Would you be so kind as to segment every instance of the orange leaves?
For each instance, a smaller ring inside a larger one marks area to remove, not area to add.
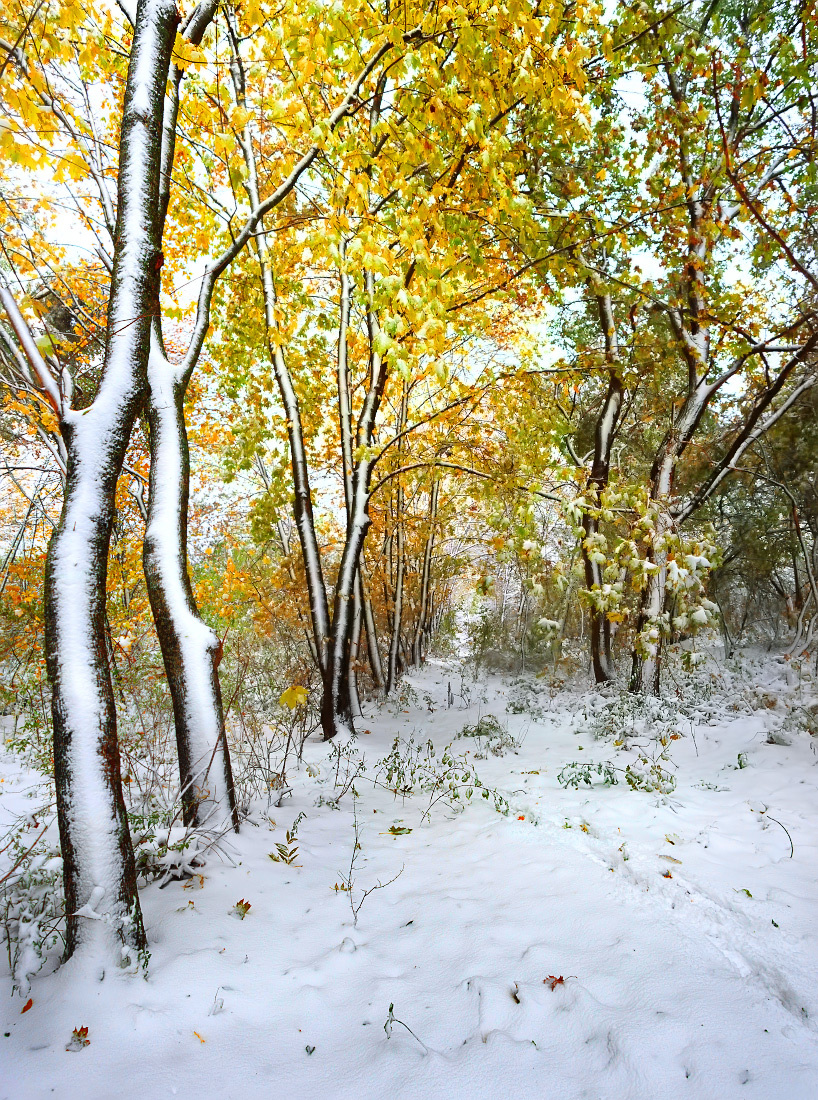
[[[90,1044],[90,1040],[88,1037],[88,1026],[74,1027],[69,1043],[65,1047],[66,1051],[76,1052],[82,1050]]]

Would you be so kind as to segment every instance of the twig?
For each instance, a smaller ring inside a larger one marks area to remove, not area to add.
[[[767,814],[766,815],[769,819],[775,821],[783,829],[787,836],[790,842],[791,848],[790,858],[793,858],[794,854],[794,847],[793,842],[791,836],[785,826],[781,822]]]
[[[354,877],[354,867],[358,852],[362,850],[359,839],[360,832],[357,811],[357,802],[353,797],[354,843],[348,874],[341,878],[346,888],[353,917],[353,926],[357,927],[358,914],[366,899],[370,894],[395,882],[405,870],[404,864],[398,873],[386,882],[377,881],[375,885],[363,891],[356,906],[353,897]]]
[[[394,1024],[399,1024],[404,1027],[407,1031],[423,1048],[426,1053],[430,1050],[419,1038],[405,1022],[395,1017],[393,1009],[394,1005],[390,1002],[387,1018],[384,1024],[384,1029],[387,1039],[391,1038],[392,1034],[392,1028]]]

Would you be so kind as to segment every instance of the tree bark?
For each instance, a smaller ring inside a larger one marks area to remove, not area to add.
[[[231,765],[225,732],[218,666],[223,651],[219,637],[202,621],[194,596],[187,565],[187,538],[190,461],[184,413],[184,398],[198,355],[187,361],[182,369],[170,363],[163,349],[160,318],[155,318],[148,367],[149,401],[150,492],[143,555],[146,584],[173,704],[184,824],[219,828],[226,823],[239,830]],[[162,232],[169,207],[179,105],[183,71],[172,64],[164,110],[159,202],[159,227]],[[194,10],[185,28],[185,38],[199,45],[216,11],[216,0],[203,0]]]
[[[230,759],[226,738],[218,668],[223,647],[215,631],[201,619],[187,569],[187,533],[190,462],[184,415],[184,400],[189,379],[168,361],[154,332],[149,363],[150,490],[143,559],[147,587],[173,703],[180,774],[184,823],[218,829],[227,823],[238,831],[239,824]]]
[[[403,516],[404,503],[402,483],[400,477],[397,480],[395,527],[395,543],[397,550],[396,572],[393,602],[392,629],[388,657],[385,693],[388,697],[394,689],[399,675],[399,652],[402,624],[405,566],[405,546]],[[398,437],[403,431],[406,425],[408,398],[407,388],[404,383],[402,393],[397,430]],[[400,465],[402,447],[399,443],[397,460]]]
[[[255,233],[255,242],[263,295],[266,335],[269,355],[285,412],[294,488],[293,512],[302,552],[310,604],[314,643],[322,677],[326,677],[328,648],[330,632],[328,601],[319,548],[314,522],[309,471],[304,441],[300,405],[278,336],[275,314],[276,296],[269,245],[262,218]],[[248,174],[245,186],[253,209],[260,207],[257,167],[252,131],[248,121],[241,135],[240,144]],[[239,50],[239,39],[232,10],[227,8],[228,28],[231,38],[231,72],[237,104],[245,107],[246,99],[244,69]]]
[[[116,489],[134,420],[145,398],[151,319],[158,311],[160,236],[157,200],[160,169],[164,94],[178,18],[173,0],[139,0],[121,123],[116,234],[103,371],[95,401],[83,411],[62,410],[61,429],[68,453],[65,499],[61,519],[49,545],[45,583],[46,659],[51,682],[57,807],[62,851],[67,923],[66,955],[81,951],[101,967],[133,965],[147,948],[138,897],[133,852],[122,793],[115,707],[105,640],[106,577]]]
[[[424,549],[422,568],[418,614],[412,642],[412,661],[415,666],[420,666],[424,659],[424,645],[429,617],[429,600],[431,569],[435,538],[440,484],[440,478],[434,478],[430,495],[429,510],[429,529]]]
[[[602,593],[604,577],[599,563],[594,560],[595,540],[599,532],[599,513],[603,493],[609,483],[611,451],[623,401],[624,387],[619,371],[619,350],[611,298],[608,294],[595,296],[604,340],[609,373],[609,386],[596,424],[593,463],[586,487],[590,506],[583,510],[583,535],[581,546],[587,588],[592,595],[590,606],[590,645],[595,682],[602,683],[612,679],[610,622],[605,609],[598,606],[593,597],[594,593]]]
[[[376,420],[386,382],[387,366],[380,354],[375,350],[378,326],[372,306],[374,294],[374,281],[371,271],[366,271],[365,279],[366,311],[370,353],[368,387],[356,429],[356,452],[361,456],[354,461],[350,481],[350,508],[346,535],[336,586],[328,660],[324,683],[321,717],[324,739],[333,738],[341,727],[354,731],[348,704],[348,675],[352,621],[349,607],[353,604],[355,578],[359,569],[366,533],[370,525],[369,508],[372,475],[375,459],[370,452]]]
[[[359,564],[359,580],[361,587],[362,604],[370,669],[375,685],[379,692],[383,692],[384,684],[383,669],[373,609],[367,582],[364,558],[363,552]]]

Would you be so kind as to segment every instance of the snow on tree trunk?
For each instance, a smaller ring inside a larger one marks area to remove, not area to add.
[[[372,463],[371,458],[364,458],[355,465],[351,482],[352,492],[351,511],[336,584],[328,658],[325,672],[321,712],[322,731],[325,739],[333,738],[343,727],[353,731],[348,686],[348,675],[352,633],[356,576],[367,530],[371,522],[368,512]]]
[[[45,586],[46,657],[52,690],[57,808],[62,849],[67,921],[66,956],[78,951],[100,969],[135,965],[146,944],[136,885],[134,859],[122,793],[115,708],[105,639],[105,611],[107,564],[117,484],[133,424],[145,395],[151,317],[158,309],[160,250],[157,209],[164,94],[178,17],[173,0],[139,0],[121,123],[117,222],[104,363],[97,395],[89,408],[62,412],[61,429],[68,455],[65,499],[61,519],[49,546]]]
[[[655,512],[653,532],[647,557],[646,582],[641,594],[632,658],[630,688],[632,692],[659,693],[662,639],[667,630],[664,614],[668,557],[666,540],[674,525],[672,493],[675,467],[687,447],[707,403],[710,393],[701,380],[694,379],[676,425],[663,442],[652,468],[650,500]]]
[[[229,752],[226,739],[218,667],[223,647],[216,633],[200,617],[187,570],[187,530],[190,463],[183,405],[188,380],[166,358],[154,333],[148,369],[151,466],[148,518],[143,550],[144,573],[173,703],[185,823],[219,828],[227,824],[239,829]]]

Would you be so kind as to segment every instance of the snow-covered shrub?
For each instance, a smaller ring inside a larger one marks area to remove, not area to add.
[[[540,720],[546,716],[546,709],[543,705],[541,685],[524,676],[513,680],[508,692],[506,707],[508,713],[529,715],[533,718]]]
[[[478,750],[474,755],[475,759],[485,759],[490,755],[500,757],[510,750],[515,750],[519,748],[520,742],[510,734],[506,726],[492,714],[482,716],[474,725],[465,725],[458,735],[457,739],[469,737],[478,740]]]
[[[661,741],[679,735],[678,725],[679,709],[675,702],[665,697],[657,697],[640,693],[619,692],[612,697],[594,696],[582,707],[577,727],[579,731],[600,740],[610,739],[616,742],[626,743],[629,739],[641,736],[647,736]]]
[[[398,711],[407,710],[411,707],[419,705],[419,697],[417,691],[405,680],[399,683],[394,698],[394,703]]]
[[[22,761],[34,770],[43,774],[50,775],[53,770],[53,748],[50,727],[42,710],[38,706],[32,709],[28,705],[24,711],[15,715],[14,720],[5,737],[5,747],[19,756]],[[15,705],[19,707],[26,700],[21,700]]]
[[[0,877],[0,926],[5,943],[14,988],[24,996],[28,993],[32,977],[48,964],[56,964],[62,953],[64,942],[64,914],[62,884],[62,863],[56,838],[56,825],[53,807],[42,813],[28,814],[17,820],[0,840],[0,851],[3,861]]]
[[[783,729],[793,733],[807,733],[812,736],[818,736],[818,704],[804,705],[795,705],[788,712],[782,725]]]
[[[268,711],[246,702],[230,722],[229,737],[234,779],[241,804],[253,798],[266,798],[268,808],[274,800],[280,805],[281,792],[288,790],[288,770],[293,761],[302,761],[304,743],[320,724],[319,698],[315,690],[309,690],[304,704],[291,707],[280,697],[274,701],[267,700]]]
[[[396,735],[390,753],[376,764],[374,781],[393,792],[396,797],[405,798],[417,793],[428,794],[429,800],[424,817],[441,802],[453,809],[462,809],[476,792],[492,802],[498,812],[506,815],[509,811],[508,801],[496,789],[485,786],[477,774],[472,763],[461,756],[454,755],[449,744],[439,754],[430,740],[423,744],[415,742],[414,737],[405,740]]]
[[[645,752],[640,751],[635,760],[627,764],[624,770],[615,766],[611,761],[591,762],[572,761],[563,767],[557,777],[559,784],[566,788],[579,789],[581,783],[591,787],[597,782],[609,787],[618,783],[617,773],[622,772],[625,781],[631,789],[650,793],[671,794],[675,788],[676,780],[668,766],[670,762],[667,756],[667,747],[652,757]]]
[[[605,785],[616,785],[618,781],[616,774],[617,768],[609,761],[595,763],[574,761],[565,765],[558,774],[557,779],[561,786],[568,788],[579,789],[580,784],[584,784],[589,787],[594,786],[594,776]]]
[[[660,753],[650,756],[645,752],[640,752],[636,760],[628,764],[625,770],[625,779],[632,790],[637,790],[649,793],[671,794],[677,785],[675,777],[667,765],[671,763],[668,756],[668,749],[666,745]]]
[[[333,809],[340,809],[340,802],[348,793],[352,792],[353,798],[357,797],[355,786],[356,781],[367,778],[364,754],[351,742],[332,741],[329,745],[329,770],[323,782],[332,781],[334,793],[330,796],[320,795],[316,802],[316,806],[327,806]]]
[[[166,881],[186,878],[198,872],[204,864],[207,851],[218,843],[219,835],[204,828],[192,829],[179,824],[169,824],[165,814],[155,811],[150,814],[129,813],[129,822],[133,843],[137,874],[147,882],[160,878]]]

